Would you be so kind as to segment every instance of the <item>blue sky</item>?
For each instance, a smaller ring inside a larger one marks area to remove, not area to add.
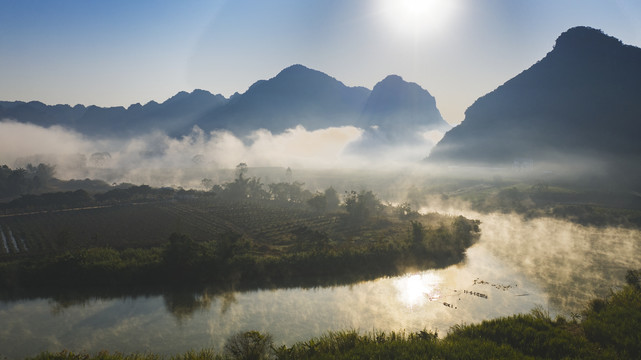
[[[288,65],[299,63],[324,72],[351,86],[372,87],[387,75],[396,74],[419,84],[436,97],[438,107],[450,123],[460,123],[466,108],[478,98],[530,66],[551,50],[558,35],[572,26],[583,25],[598,28],[628,44],[641,47],[641,2],[637,0],[592,1],[588,0],[368,0],[309,0],[115,1],[58,1],[0,0],[0,100],[39,100],[51,105],[59,103],[112,106],[165,100],[179,91],[199,88],[228,96],[236,92],[244,92],[255,80],[271,78]]]

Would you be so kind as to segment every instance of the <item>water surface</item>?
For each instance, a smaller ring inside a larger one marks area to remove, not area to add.
[[[289,344],[321,335],[330,330],[356,329],[362,332],[432,330],[444,335],[451,326],[520,313],[539,307],[554,314],[569,315],[593,296],[602,296],[621,283],[626,269],[641,267],[638,256],[641,252],[639,231],[587,228],[556,220],[541,219],[524,222],[512,215],[475,215],[482,220],[482,236],[478,243],[469,249],[464,263],[439,270],[411,272],[399,277],[383,278],[351,285],[327,288],[263,290],[218,295],[190,294],[95,300],[65,307],[49,299],[26,300],[0,303],[0,355],[18,359],[47,350],[145,352],[172,354],[200,348],[221,348],[226,338],[239,330],[269,331],[277,344]],[[181,296],[190,299],[186,307],[180,300]]]

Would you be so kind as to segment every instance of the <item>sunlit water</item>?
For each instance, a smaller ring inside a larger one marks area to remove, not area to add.
[[[482,236],[478,244],[469,249],[465,263],[440,270],[430,270],[339,287],[306,289],[263,290],[214,296],[199,295],[196,310],[184,311],[167,305],[169,301],[160,296],[108,300],[98,299],[86,304],[63,308],[47,299],[0,303],[0,357],[19,358],[46,350],[100,351],[179,353],[192,349],[211,348],[220,349],[227,337],[238,331],[252,329],[271,332],[277,344],[289,344],[321,335],[331,330],[357,329],[362,332],[435,330],[442,336],[454,324],[473,323],[492,318],[526,312],[538,307],[553,314],[569,314],[580,309],[591,296],[604,296],[610,289],[620,285],[626,269],[641,267],[639,259],[641,238],[638,231],[618,229],[598,229],[581,227],[561,221],[538,220],[522,223],[517,217],[505,215],[479,216],[482,221]]]

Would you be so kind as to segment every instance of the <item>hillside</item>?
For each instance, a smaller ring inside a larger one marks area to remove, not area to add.
[[[612,173],[632,170],[641,157],[641,145],[636,134],[641,130],[641,81],[641,49],[626,45],[598,30],[586,27],[576,27],[565,32],[558,38],[552,51],[531,67],[481,98],[468,108],[463,122],[446,134],[430,154],[428,160],[435,163],[445,162],[479,166],[508,166],[520,159],[529,159],[535,163],[576,164],[580,162],[595,168],[607,164],[602,170]]]

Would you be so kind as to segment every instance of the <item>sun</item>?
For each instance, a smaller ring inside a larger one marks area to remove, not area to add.
[[[442,31],[456,10],[457,4],[457,0],[380,0],[379,5],[381,11],[390,27],[401,33],[404,36],[421,36],[430,33],[436,33]]]

